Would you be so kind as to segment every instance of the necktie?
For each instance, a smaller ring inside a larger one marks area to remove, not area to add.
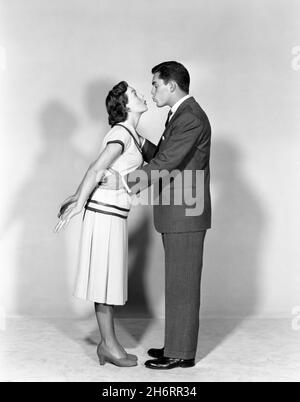
[[[165,123],[165,128],[166,128],[169,122],[170,118],[173,113],[171,109],[170,109],[168,113],[166,122]],[[163,134],[158,144],[157,145],[155,153],[154,154],[154,158],[157,153],[163,139],[164,141],[165,137],[164,138]]]
[[[165,121],[165,126],[166,128],[170,120],[171,116],[173,113],[171,109],[170,109],[168,113],[166,123]]]

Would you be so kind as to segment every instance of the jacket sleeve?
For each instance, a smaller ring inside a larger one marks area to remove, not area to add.
[[[145,162],[149,163],[153,157],[156,150],[157,146],[148,140],[146,138],[145,141],[143,145],[142,150],[143,158]]]
[[[180,169],[180,167],[193,148],[197,143],[201,137],[203,131],[204,125],[202,121],[190,113],[187,117],[185,114],[185,120],[177,123],[177,125],[173,127],[171,135],[165,140],[166,142],[164,145],[163,150],[159,151],[155,157],[151,160],[149,164],[140,169],[140,173],[138,185],[136,187],[136,176],[132,176],[132,179],[130,173],[127,178],[129,188],[132,188],[132,193],[138,193],[150,185],[155,183],[159,178],[155,179],[152,175],[152,182],[151,179],[151,171],[159,171],[163,170],[169,173],[175,169]]]

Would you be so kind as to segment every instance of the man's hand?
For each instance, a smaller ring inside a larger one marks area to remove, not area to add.
[[[122,177],[117,171],[111,168],[107,169],[109,171],[113,174],[103,178],[99,184],[100,187],[104,189],[117,190],[124,188],[124,185]]]

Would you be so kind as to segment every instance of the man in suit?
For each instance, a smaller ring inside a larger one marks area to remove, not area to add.
[[[154,359],[146,361],[145,366],[152,369],[169,369],[177,367],[194,367],[199,325],[200,291],[204,241],[207,230],[211,225],[210,174],[209,168],[211,133],[210,123],[205,113],[193,97],[189,95],[190,78],[187,69],[181,64],[174,61],[160,63],[152,69],[153,76],[151,93],[154,101],[158,107],[170,106],[165,130],[157,146],[145,139],[142,149],[144,160],[149,163],[140,170],[138,186],[136,183],[136,174],[128,174],[127,179],[127,190],[133,194],[137,193],[152,184],[156,185],[156,180],[160,182],[159,192],[160,196],[164,190],[161,179],[156,179],[152,172],[167,172],[171,174],[174,170],[184,172],[190,171],[192,175],[192,182],[169,180],[170,201],[169,205],[164,205],[160,198],[158,205],[154,205],[154,222],[156,230],[162,234],[162,239],[165,252],[165,334],[164,347],[159,349],[149,349],[148,354]],[[196,186],[196,171],[202,171],[204,176],[202,200],[203,204],[202,214],[195,215],[186,213],[189,206],[184,200],[179,206],[174,199],[178,191],[195,190]]]

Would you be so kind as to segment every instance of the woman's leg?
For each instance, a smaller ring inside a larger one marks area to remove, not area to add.
[[[114,306],[110,305],[99,303],[95,303],[95,311],[101,337],[101,343],[114,357],[118,358],[122,358],[126,357],[126,353],[124,349],[120,344],[116,336],[114,324],[113,307]]]

